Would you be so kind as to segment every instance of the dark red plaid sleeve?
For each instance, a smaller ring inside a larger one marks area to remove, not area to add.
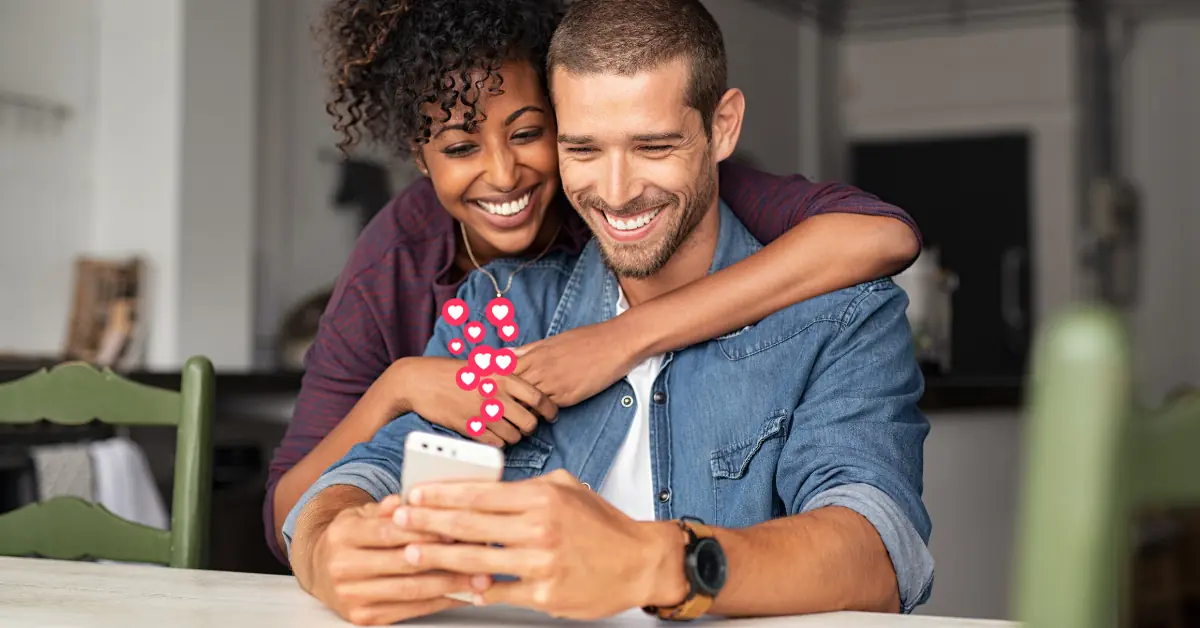
[[[907,224],[920,242],[921,235],[916,223],[905,211],[853,186],[839,183],[815,183],[800,175],[778,176],[726,161],[720,165],[720,196],[753,235],[763,243],[771,242],[807,218],[826,213],[852,213],[893,217]]]
[[[448,259],[448,221],[427,179],[422,179],[401,193],[364,229],[335,287],[305,362],[305,372],[288,429],[270,464],[263,515],[266,538],[272,552],[286,564],[286,556],[275,540],[274,493],[280,478],[312,450],[340,423],[370,386],[397,359],[411,355],[420,355],[429,337],[436,307],[433,279]],[[444,291],[452,295],[455,286],[445,286]]]
[[[373,315],[370,302],[364,297],[361,289],[352,279],[342,292],[340,299],[333,301],[322,320],[319,333],[306,358],[306,369],[291,421],[281,445],[276,451],[269,469],[267,495],[264,506],[264,520],[268,542],[276,556],[286,563],[286,557],[274,541],[274,493],[280,477],[317,446],[349,412],[374,381],[391,363],[380,330],[386,328]]]

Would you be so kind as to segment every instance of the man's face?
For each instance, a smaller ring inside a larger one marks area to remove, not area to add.
[[[612,74],[576,75],[556,67],[552,81],[559,136],[560,175],[566,195],[596,235],[606,262],[620,277],[645,278],[659,272],[714,204],[716,192],[716,161],[698,111],[686,105],[689,69],[687,61],[677,60],[631,77]]]

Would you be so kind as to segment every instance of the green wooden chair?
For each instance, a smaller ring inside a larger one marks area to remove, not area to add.
[[[0,386],[0,423],[27,424],[44,419],[56,424],[79,425],[97,419],[109,424],[127,426],[176,426],[177,434],[174,483],[170,531],[161,530],[124,520],[101,506],[75,497],[60,497],[0,515],[0,556],[31,556],[72,560],[89,558],[168,565],[172,567],[204,568],[207,558],[207,540],[211,491],[211,436],[213,417],[214,375],[212,364],[204,357],[193,357],[183,366],[181,391],[164,390],[129,381],[107,369],[100,371],[85,363],[67,363]]]
[[[1016,616],[1029,628],[1099,628],[1126,624],[1134,515],[1144,508],[1200,504],[1200,398],[1184,398],[1152,411],[1134,406],[1131,344],[1123,320],[1113,311],[1096,306],[1069,311],[1044,329],[1035,350],[1030,383],[1025,472],[1018,540],[1019,549],[1016,590]]]

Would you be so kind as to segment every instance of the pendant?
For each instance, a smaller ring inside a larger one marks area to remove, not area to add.
[[[489,302],[485,311],[485,316],[494,326],[499,327],[512,320],[515,314],[513,304],[507,299],[499,296]]]

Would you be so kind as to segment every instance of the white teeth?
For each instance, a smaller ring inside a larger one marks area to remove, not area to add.
[[[506,216],[515,215],[526,208],[531,198],[532,190],[517,200],[498,204],[488,203],[481,201],[477,201],[478,205],[487,212],[495,215]]]
[[[615,228],[622,231],[628,231],[640,228],[648,224],[662,209],[655,209],[655,210],[642,214],[634,218],[625,220],[621,219],[615,219],[605,212],[604,215],[609,224]]]

